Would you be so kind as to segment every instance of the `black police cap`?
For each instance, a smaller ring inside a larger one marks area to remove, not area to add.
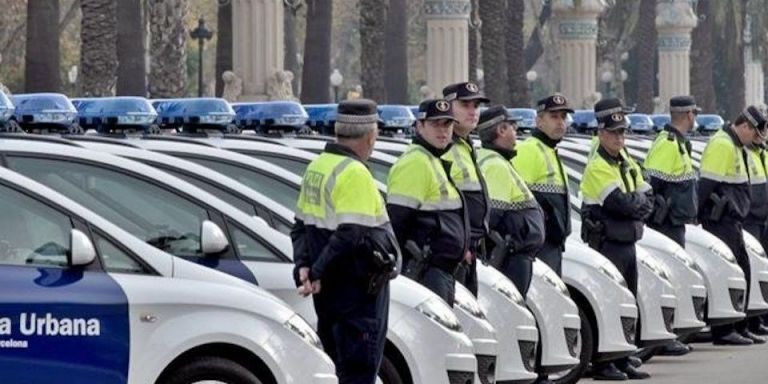
[[[419,106],[417,117],[418,120],[432,120],[447,119],[455,121],[456,120],[452,112],[451,103],[443,99],[430,99],[421,102]]]
[[[537,102],[537,112],[549,112],[564,111],[570,113],[574,113],[574,111],[568,104],[566,97],[560,94],[555,94],[542,99]]]
[[[495,105],[484,110],[480,115],[477,127],[478,131],[494,127],[501,122],[516,122],[520,120],[518,117],[508,112],[508,110],[502,105]]]
[[[611,131],[622,129],[628,129],[628,125],[625,116],[628,113],[632,112],[632,110],[626,107],[620,99],[616,98],[607,98],[599,101],[595,104],[594,109],[595,116],[598,123],[598,129],[603,129]]]
[[[768,131],[768,118],[760,109],[753,105],[750,105],[742,111],[741,115],[748,121],[750,125],[756,129],[760,137],[765,138]]]
[[[686,112],[693,111],[700,114],[701,110],[697,105],[694,97],[686,95],[687,96],[677,96],[670,98],[669,105],[669,112]]]
[[[470,101],[475,100],[484,103],[491,102],[488,98],[480,92],[479,88],[475,83],[469,82],[463,82],[446,86],[443,90],[443,96],[447,101],[460,100]]]
[[[355,124],[366,124],[377,123],[379,119],[377,104],[373,101],[368,99],[345,100],[338,104],[336,123]]]

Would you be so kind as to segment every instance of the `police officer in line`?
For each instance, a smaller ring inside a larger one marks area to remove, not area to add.
[[[580,189],[583,195],[582,218],[582,238],[589,246],[598,251],[614,263],[624,277],[631,292],[637,295],[637,267],[635,244],[642,237],[644,221],[651,212],[653,207],[651,186],[645,182],[639,169],[628,161],[623,154],[625,133],[628,129],[625,119],[623,103],[619,99],[610,98],[599,101],[594,108],[598,123],[599,146],[593,156],[588,160],[581,183]],[[647,373],[636,370],[629,362],[628,357],[609,362],[597,363],[594,368],[594,378],[604,380],[644,379],[650,377]]]
[[[453,307],[456,282],[454,274],[468,251],[469,239],[469,216],[462,193],[453,182],[449,175],[451,163],[441,159],[453,144],[453,132],[455,121],[450,101],[440,100],[425,100],[419,106],[416,127],[416,134],[411,144],[390,169],[388,181],[387,207],[396,236],[404,252],[403,262],[405,275],[430,289]]]
[[[454,128],[454,144],[441,158],[451,163],[450,176],[459,190],[463,193],[469,214],[470,226],[470,242],[465,260],[457,271],[457,280],[466,287],[476,296],[478,291],[477,266],[477,260],[485,258],[485,242],[488,231],[488,223],[490,211],[485,180],[478,170],[476,153],[472,140],[469,135],[476,128],[480,114],[479,109],[480,104],[490,102],[485,96],[481,94],[477,85],[470,82],[447,85],[443,90],[443,97],[450,102],[456,122]]]
[[[686,136],[693,128],[696,121],[696,116],[700,111],[696,104],[695,99],[691,96],[678,96],[670,99],[669,106],[671,120],[657,136],[648,152],[644,165],[646,175],[655,195],[654,199],[654,211],[647,221],[650,227],[666,235],[675,241],[681,246],[685,248],[685,225],[696,222],[697,213],[696,174],[693,167],[691,155],[691,145]]]
[[[396,275],[399,252],[383,199],[365,162],[371,155],[378,132],[378,116],[376,104],[369,100],[344,101],[338,105],[338,115],[335,127],[336,142],[327,144],[320,156],[310,163],[304,175],[291,236],[293,244],[295,265],[294,276],[301,295],[312,295],[318,319],[318,334],[327,353],[334,361],[340,383],[361,384],[374,384],[383,354],[387,327],[389,304],[389,280]]]
[[[744,146],[749,145],[765,135],[767,121],[765,115],[753,106],[748,106],[738,117],[733,124],[718,131],[710,139],[701,157],[699,188],[698,192],[699,206],[699,219],[704,229],[718,237],[728,245],[744,273],[747,283],[747,290],[744,297],[749,298],[750,282],[750,265],[742,234],[743,224],[750,211],[750,177],[747,167],[748,154]],[[734,324],[712,326],[712,335],[714,344],[743,345],[764,342],[760,337],[748,331],[746,319]]]
[[[517,133],[517,120],[504,106],[498,105],[489,108],[481,113],[477,129],[482,143],[482,148],[478,150],[478,162],[482,175],[486,179],[491,209],[489,228],[491,235],[488,250],[488,262],[503,273],[514,282],[521,294],[525,297],[531,281],[533,260],[544,241],[544,219],[542,211],[533,195],[512,165],[510,161],[516,154],[515,149]]]
[[[513,165],[530,189],[544,212],[545,222],[545,241],[536,257],[550,266],[561,277],[562,252],[565,248],[565,241],[571,230],[570,213],[567,177],[557,152],[556,147],[566,133],[566,114],[575,112],[568,105],[567,100],[563,95],[555,94],[537,101],[537,127],[529,138],[517,146],[517,154],[512,160]]]
[[[766,159],[765,137],[760,136],[747,147],[749,155],[747,159],[750,178],[751,190],[750,209],[744,224],[744,229],[759,240],[764,249],[768,249],[768,185],[767,181],[768,171],[768,159]],[[763,323],[768,316],[753,316],[748,319],[748,327],[749,331],[759,336],[763,336],[768,335],[768,328]]]

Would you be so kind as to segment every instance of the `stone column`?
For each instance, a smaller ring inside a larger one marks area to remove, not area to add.
[[[660,102],[667,111],[669,99],[674,96],[690,94],[690,60],[691,32],[697,24],[697,18],[689,0],[660,0],[657,4],[657,13],[656,24],[658,36],[657,40],[659,67],[658,77]]]
[[[267,91],[268,79],[274,75],[276,71],[282,71],[284,55],[283,20],[283,7],[282,0],[233,0],[233,53],[234,73],[243,79],[241,101],[254,101],[267,100]]]
[[[454,83],[467,81],[469,77],[468,40],[468,23],[471,6],[469,0],[425,0],[424,9],[427,26],[427,85],[431,91],[440,96],[444,86]]]
[[[744,46],[745,66],[745,105],[760,105],[764,104],[764,75],[761,60],[754,57],[754,47],[752,39],[752,15],[746,15],[746,24],[743,35],[745,47]]]
[[[593,106],[587,105],[594,96],[597,84],[597,18],[606,6],[603,0],[584,0],[580,2],[568,0],[558,0],[552,5],[558,32],[558,41],[560,48],[560,92],[568,98],[569,104],[577,108]]]

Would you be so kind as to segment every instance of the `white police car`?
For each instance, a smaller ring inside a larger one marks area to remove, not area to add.
[[[44,158],[47,153],[66,153],[65,160],[35,159],[39,161],[51,161],[45,169],[23,168],[31,175],[45,179],[97,210],[104,210],[104,215],[128,228],[134,230],[149,242],[170,252],[253,282],[257,282],[283,299],[308,319],[314,318],[311,300],[300,298],[295,292],[295,287],[291,277],[290,242],[286,237],[270,229],[264,221],[254,219],[197,188],[170,175],[133,161],[74,147],[64,150],[59,145],[15,140],[27,149],[27,155],[32,156],[31,151]],[[461,331],[461,325],[448,306],[432,293],[406,278],[399,277],[392,282],[389,330],[385,361],[382,370],[390,375],[402,375],[416,382],[427,382],[435,377],[450,377],[458,380],[463,377],[475,375],[477,361],[473,354],[473,345]],[[199,218],[210,215],[229,237],[232,245],[226,253],[210,257],[200,254],[195,238],[188,235]],[[53,172],[71,177],[87,177],[92,183],[75,187],[57,177],[49,177]],[[105,204],[110,197],[120,196],[125,199],[118,204]],[[108,188],[110,196],[104,196],[98,191],[103,188]],[[259,167],[259,162],[251,159],[250,163]],[[153,229],[144,231],[145,225],[150,225]],[[261,164],[265,170],[271,164]]]
[[[322,351],[318,337],[305,321],[278,299],[259,288],[226,275],[177,258],[158,250],[69,199],[38,183],[5,169],[0,169],[0,239],[0,368],[4,382],[55,382],[64,379],[71,382],[108,383],[193,383],[209,380],[224,383],[337,383],[332,362]],[[207,247],[227,246],[224,238],[207,237],[204,229],[203,242]]]
[[[268,133],[275,130],[280,131],[287,131],[291,132],[300,130],[307,124],[309,117],[307,113],[299,103],[292,101],[270,101],[268,102],[249,102],[233,103],[232,107],[236,114],[235,121],[236,125],[242,130],[252,130],[262,133]]]
[[[18,131],[18,123],[12,119],[15,111],[15,107],[11,101],[5,93],[0,89],[0,129],[7,131]]]
[[[140,97],[132,97],[125,96],[121,97],[87,98],[73,99],[72,103],[77,109],[79,125],[85,130],[92,129],[105,135],[117,131],[122,132],[126,130],[145,131],[154,125],[153,129],[158,129],[155,123],[158,114],[146,98]]]
[[[158,115],[157,123],[161,129],[172,129],[192,133],[207,129],[226,130],[230,132],[237,132],[237,128],[233,123],[236,115],[230,104],[226,100],[219,98],[182,98],[178,99],[164,99],[150,100]]]

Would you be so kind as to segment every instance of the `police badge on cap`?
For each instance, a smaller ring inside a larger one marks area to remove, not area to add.
[[[768,134],[768,117],[766,117],[765,113],[755,106],[754,105],[750,105],[742,112],[742,116],[746,119],[753,128],[755,128],[758,135],[761,139],[765,139]]]
[[[453,115],[450,102],[442,99],[429,99],[420,103],[417,115],[417,120],[435,120],[446,119],[456,121]]]
[[[574,113],[574,111],[568,104],[567,100],[565,96],[561,94],[554,94],[538,101],[537,104],[537,112],[547,112],[564,111],[568,113]]]
[[[607,98],[599,101],[595,104],[594,109],[595,116],[598,122],[598,129],[603,129],[611,131],[626,129],[628,129],[628,125],[625,116],[628,113],[632,112],[632,110],[624,106],[623,102],[617,98]]]
[[[460,100],[470,101],[475,100],[485,104],[491,101],[483,95],[476,84],[471,82],[464,82],[448,85],[443,90],[443,96],[447,101]]]

